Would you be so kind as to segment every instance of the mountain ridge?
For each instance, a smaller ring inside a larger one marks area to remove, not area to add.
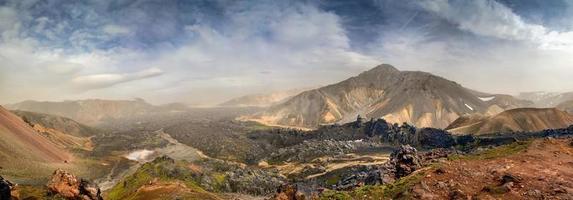
[[[488,94],[487,97],[500,98],[505,98],[504,104],[490,100],[484,100],[474,91],[466,88],[455,82],[426,72],[416,71],[401,71],[389,64],[382,64],[360,74],[337,83],[316,89],[303,92],[283,103],[272,106],[265,111],[255,115],[240,118],[270,125],[276,125],[315,128],[320,125],[347,122],[355,119],[358,114],[370,118],[378,118],[382,117],[389,121],[397,123],[407,122],[419,126],[443,128],[463,114],[476,112],[494,114],[506,109],[527,105],[531,102],[518,100],[510,96]]]

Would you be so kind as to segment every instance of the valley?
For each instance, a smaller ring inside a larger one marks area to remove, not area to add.
[[[534,108],[532,101],[519,99],[510,95],[485,93],[467,89],[454,82],[424,72],[402,72],[389,65],[382,65],[337,84],[305,91],[286,100],[272,105],[251,107],[242,105],[205,108],[195,108],[171,104],[167,106],[152,105],[141,99],[116,101],[112,100],[88,100],[57,102],[39,102],[29,101],[9,106],[26,110],[1,110],[0,176],[18,185],[10,186],[14,197],[43,199],[74,198],[65,193],[66,189],[49,187],[47,194],[45,186],[48,180],[65,181],[54,177],[53,173],[57,168],[76,175],[78,180],[90,181],[77,187],[98,186],[97,198],[110,199],[302,199],[363,199],[360,195],[365,194],[370,198],[390,199],[397,198],[444,198],[454,195],[519,198],[528,196],[565,197],[563,192],[551,192],[556,186],[534,190],[538,183],[524,174],[545,170],[547,179],[556,175],[537,166],[523,168],[518,165],[536,162],[525,158],[538,155],[541,160],[549,159],[549,151],[566,156],[572,147],[568,146],[573,134],[573,116],[562,108]],[[491,179],[496,179],[498,174],[484,176],[487,172],[476,168],[483,165],[492,170],[501,163],[520,170],[509,172],[527,181],[497,187]],[[552,170],[568,170],[552,162]],[[570,186],[562,184],[559,188],[567,194]],[[515,188],[520,183],[525,189]],[[564,173],[565,182],[570,176]],[[69,110],[70,105],[74,105],[74,111]],[[302,113],[297,116],[288,113]]]

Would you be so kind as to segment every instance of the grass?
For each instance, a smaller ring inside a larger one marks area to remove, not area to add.
[[[155,161],[144,164],[133,174],[125,178],[111,189],[108,193],[106,199],[115,200],[119,200],[140,199],[138,192],[138,189],[150,183],[161,182],[167,183],[172,182],[181,182],[194,194],[202,196],[207,196],[212,197],[206,199],[212,199],[216,197],[198,186],[198,185],[193,179],[191,170],[186,167],[188,163],[184,161],[162,160],[155,159]],[[218,174],[214,176],[216,182],[224,182],[225,178],[224,174]]]
[[[425,175],[425,170],[410,175],[402,178],[398,180],[392,184],[373,186],[363,186],[356,189],[352,191],[331,191],[333,190],[325,191],[321,196],[321,200],[351,200],[358,199],[362,200],[379,199],[409,199],[410,197],[409,191],[414,185],[419,183]]]
[[[494,159],[502,157],[504,157],[516,154],[523,151],[527,149],[532,142],[533,141],[527,140],[529,141],[520,141],[505,145],[504,145],[486,150],[472,155],[464,156],[460,155],[456,155],[448,157],[449,160],[479,160]]]

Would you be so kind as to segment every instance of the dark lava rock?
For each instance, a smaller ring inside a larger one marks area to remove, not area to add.
[[[7,200],[11,199],[11,191],[14,186],[14,184],[0,176],[0,200]]]
[[[425,148],[446,148],[454,146],[456,143],[455,139],[451,136],[451,134],[446,131],[441,129],[431,128],[423,128],[419,130],[416,134],[418,137],[418,145]],[[416,143],[412,143],[410,144],[414,144]]]
[[[517,176],[515,176],[511,174],[506,174],[504,175],[500,178],[501,182],[501,184],[504,184],[512,182],[515,183],[519,183],[521,182],[521,178]]]
[[[408,175],[420,168],[421,168],[421,160],[416,149],[408,145],[403,145],[391,154],[389,163],[394,166],[395,170],[395,176],[397,179]]]

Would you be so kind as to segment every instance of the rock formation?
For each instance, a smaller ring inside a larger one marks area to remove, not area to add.
[[[59,169],[57,169],[53,174],[49,181],[47,185],[50,194],[54,195],[58,195],[64,198],[72,200],[103,200],[100,190],[98,186],[88,181],[83,179],[79,179],[74,175],[66,171]]]

